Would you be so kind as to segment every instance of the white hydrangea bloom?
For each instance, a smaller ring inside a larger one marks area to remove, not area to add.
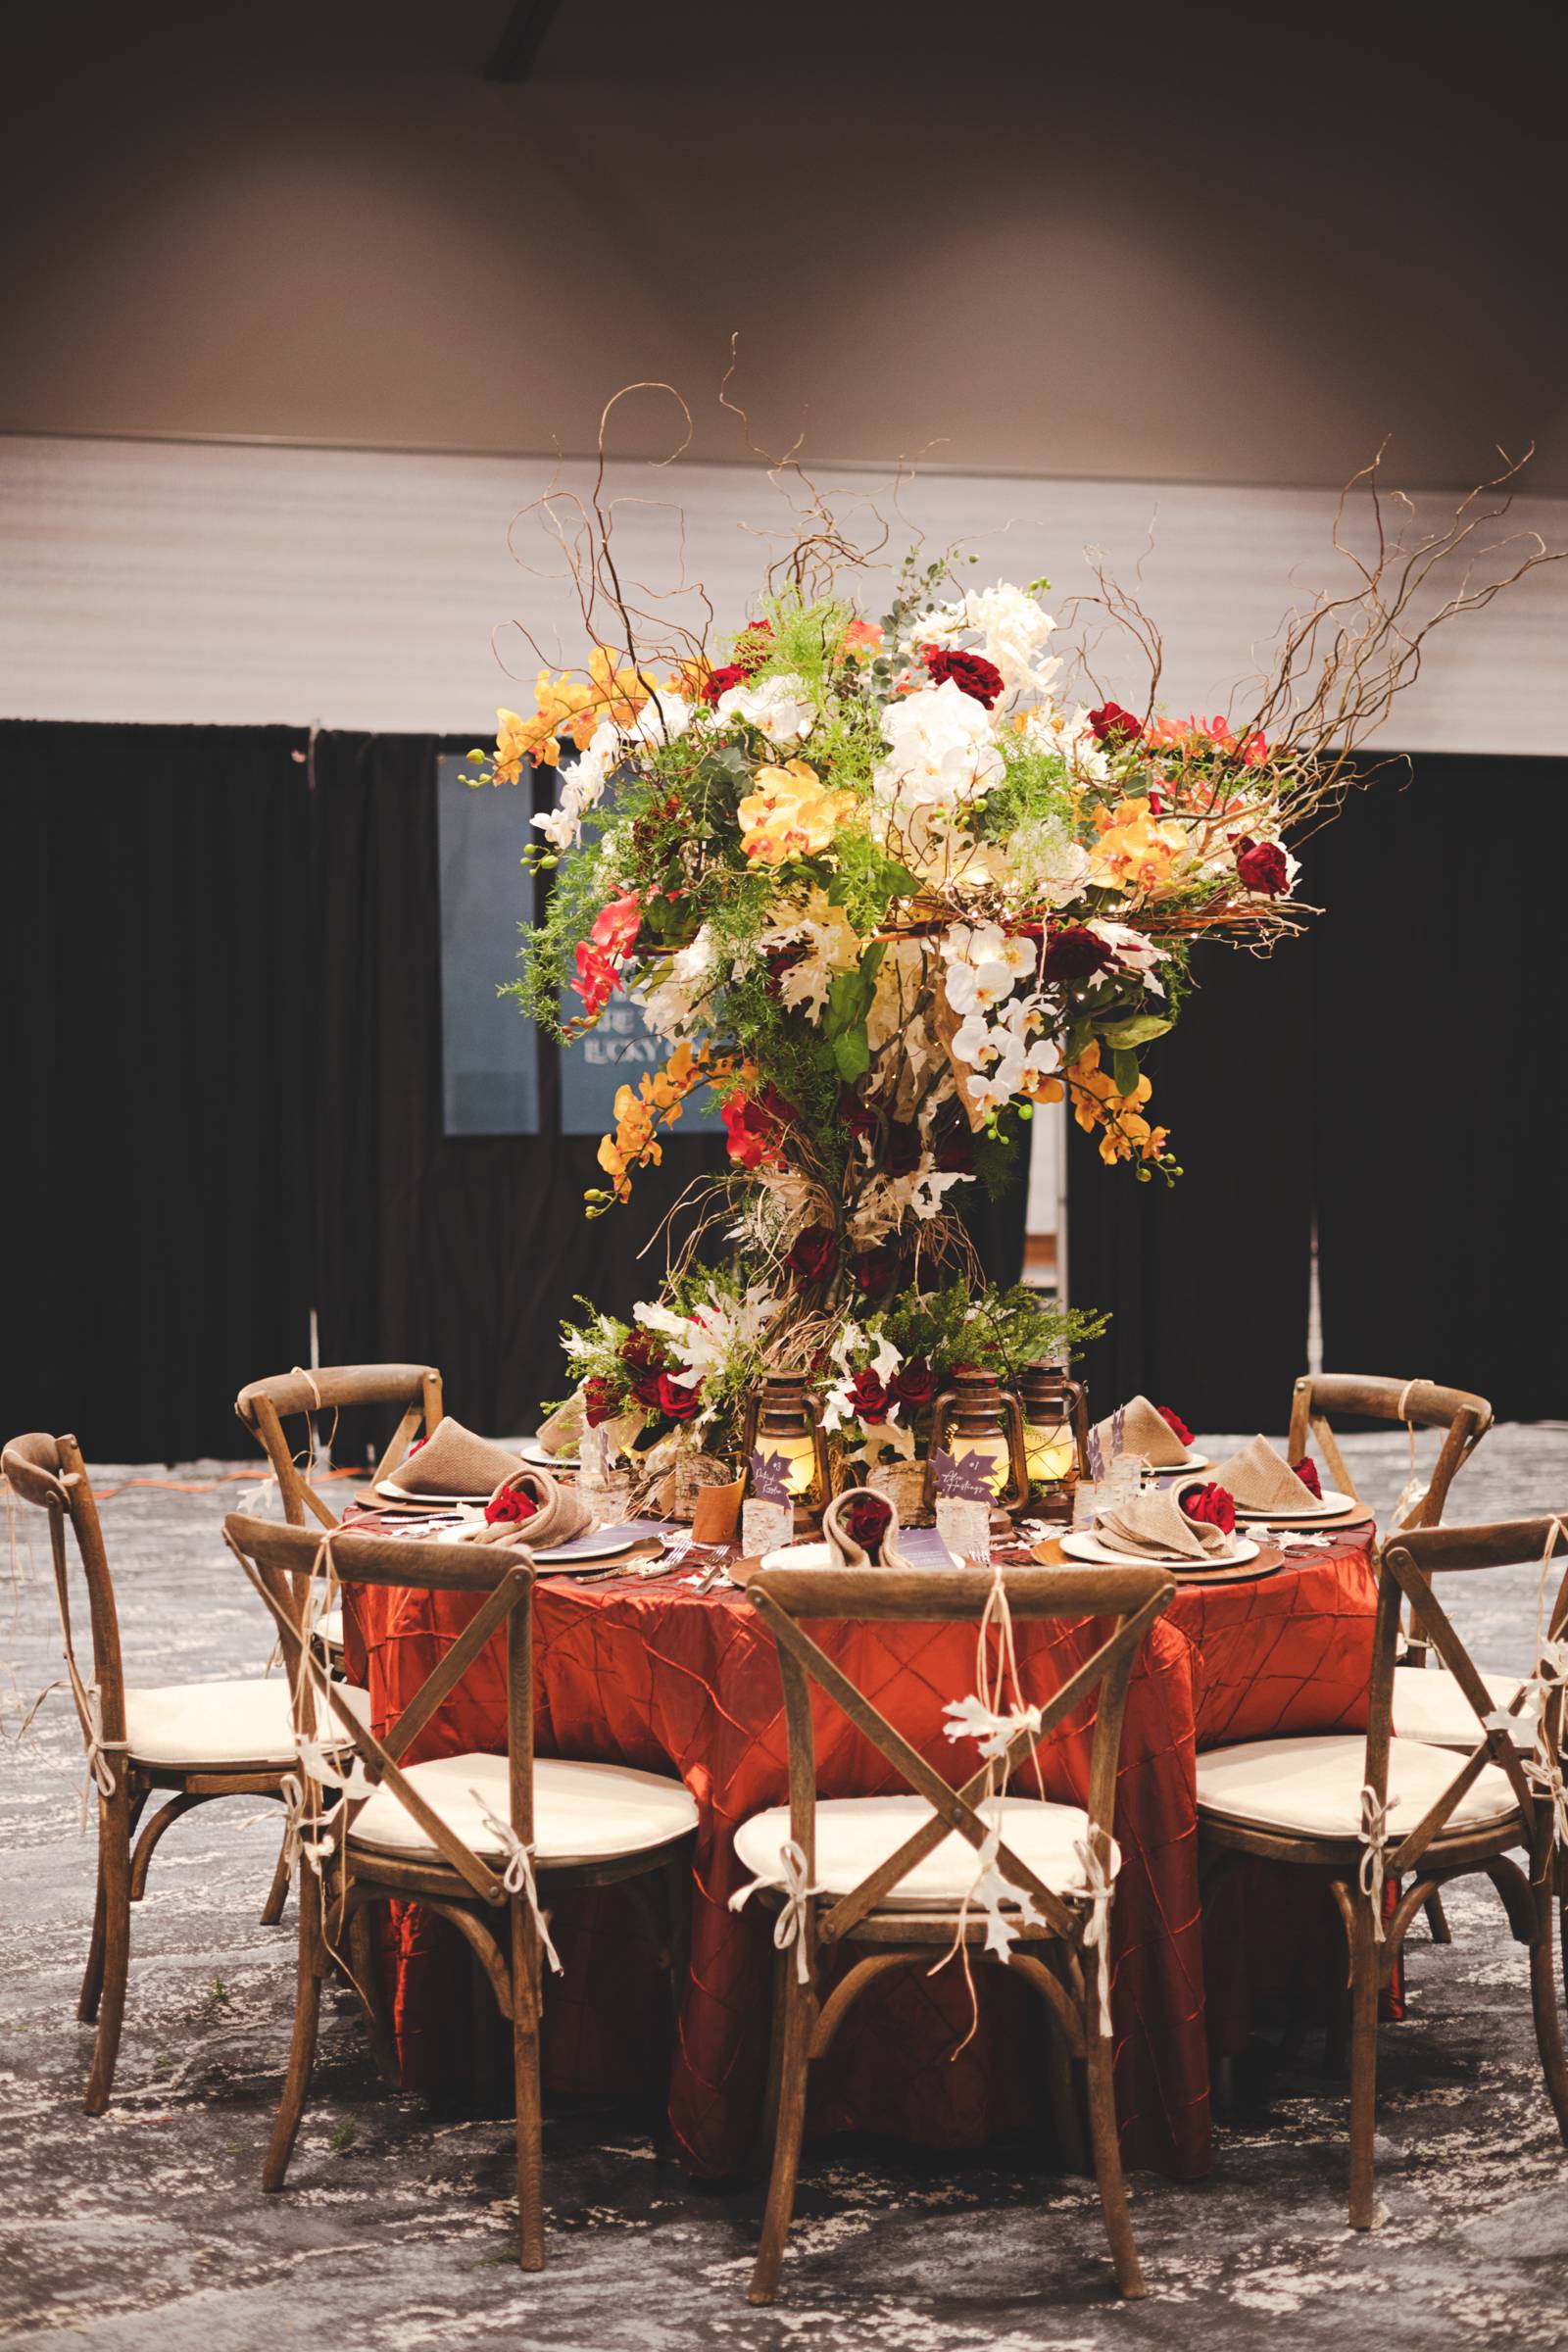
[[[1027,591],[1001,581],[993,588],[974,592],[917,620],[911,633],[913,642],[954,648],[968,635],[980,639],[975,649],[997,667],[1004,680],[1005,702],[1026,694],[1044,696],[1062,665],[1059,660],[1045,656],[1045,647],[1057,624]]]
[[[716,719],[721,722],[733,715],[759,728],[772,744],[781,747],[797,743],[808,736],[817,718],[816,707],[807,681],[796,673],[767,678],[758,685],[746,684],[725,691],[716,705]]]
[[[949,681],[892,702],[883,712],[882,731],[890,751],[872,778],[875,791],[883,806],[906,811],[927,808],[951,809],[961,801],[977,799],[1003,779],[1004,763],[993,736],[989,714],[979,703]]]
[[[1022,741],[1031,748],[1061,757],[1079,777],[1097,782],[1105,782],[1112,772],[1109,758],[1089,724],[1088,707],[1080,705],[1070,714],[1055,705],[1047,704],[1030,711],[1022,732]]]
[[[1092,863],[1087,850],[1073,839],[1063,819],[1048,816],[1021,826],[1006,846],[1007,895],[1021,905],[1048,907],[1061,906],[1079,894]]]

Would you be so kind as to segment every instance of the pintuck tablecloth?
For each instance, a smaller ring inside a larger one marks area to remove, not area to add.
[[[690,1968],[671,2068],[662,1988],[625,1890],[613,1888],[562,1903],[555,1928],[566,1974],[549,1983],[544,2053],[553,2089],[667,2088],[670,2129],[691,2171],[720,2177],[745,2163],[758,2119],[766,2065],[772,1948],[762,1906],[732,1913],[727,1899],[744,1878],[731,1839],[741,1819],[787,1798],[786,1741],[773,1643],[739,1591],[701,1595],[675,1578],[586,1586],[543,1575],[535,1590],[538,1752],[678,1774],[698,1803]],[[1208,2064],[1195,1792],[1196,1750],[1243,1739],[1364,1729],[1375,1600],[1367,1525],[1257,1581],[1183,1589],[1146,1641],[1129,1687],[1114,1825],[1124,1857],[1112,1916],[1115,2081],[1125,2161],[1184,2178],[1203,2172],[1209,2152]],[[959,1969],[894,1971],[854,2007],[814,2088],[814,2131],[876,2130],[929,2145],[967,2146],[1018,2127],[1044,2131],[1045,2012],[1021,1982],[1000,1969],[980,1969],[977,2030]],[[974,1751],[944,1737],[942,1706],[975,1687],[972,1628],[890,1623],[813,1627],[824,1646],[941,1773],[956,1784],[973,1769]],[[413,1905],[392,1912],[386,1952],[400,2058],[410,2087],[448,2089],[470,2059],[469,1972],[452,1932]],[[351,1663],[368,1682],[376,1730],[384,1730],[475,1609],[472,1596],[345,1584]],[[504,1747],[504,1655],[493,1643],[411,1749],[409,1759]],[[901,1787],[888,1762],[826,1702],[818,1705],[818,1783],[822,1795],[875,1794]],[[1109,1630],[1104,1620],[1018,1627],[1020,1670],[1028,1695],[1045,1698]],[[1040,1752],[1048,1796],[1085,1801],[1092,1702]]]

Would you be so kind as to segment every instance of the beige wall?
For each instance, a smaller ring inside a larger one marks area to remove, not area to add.
[[[261,9],[163,0],[135,10],[99,4],[10,13],[0,191],[8,230],[0,266],[0,426],[22,431],[278,436],[335,443],[493,451],[584,448],[604,396],[634,376],[672,374],[702,406],[702,454],[744,454],[711,401],[732,327],[762,438],[780,441],[808,409],[810,449],[829,459],[878,461],[931,441],[960,469],[1175,481],[1338,483],[1391,430],[1404,478],[1436,484],[1474,479],[1494,442],[1542,444],[1533,487],[1568,491],[1557,239],[1562,216],[1558,7],[1208,8],[977,7],[664,7],[566,0],[530,86],[488,86],[479,75],[507,0],[272,0]]]

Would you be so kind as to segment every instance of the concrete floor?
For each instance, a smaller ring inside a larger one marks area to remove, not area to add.
[[[275,1849],[275,1819],[239,1800],[182,1823],[160,1849],[134,1933],[129,2000],[114,2107],[95,2123],[78,2112],[91,2037],[73,2016],[91,1905],[92,1841],[78,1834],[79,1736],[57,1675],[59,1646],[42,1521],[15,1507],[0,1605],[0,2345],[74,2340],[102,2352],[259,2352],[277,2345],[549,2348],[549,2352],[744,2352],[825,2336],[894,2352],[1143,2352],[1143,2347],[1520,2347],[1568,2343],[1568,2169],[1537,2075],[1523,1959],[1486,1889],[1452,1894],[1450,1949],[1412,1936],[1409,2021],[1383,2034],[1379,2230],[1357,2237],[1345,2228],[1345,2086],[1259,2042],[1203,2182],[1134,2177],[1134,2216],[1152,2299],[1127,2307],[1113,2301],[1092,2185],[1031,2172],[1020,2150],[937,2165],[902,2150],[832,2145],[808,2157],[780,2304],[756,2313],[744,2301],[760,2196],[694,2188],[657,2146],[647,2118],[618,2112],[554,2114],[547,2128],[550,2269],[526,2279],[511,2264],[510,2134],[504,2122],[444,2117],[379,2084],[348,2001],[329,1995],[317,2085],[285,2194],[264,2199],[257,2174],[287,2040],[293,1933],[255,1925]],[[259,1607],[218,1541],[219,1518],[246,1490],[235,1479],[204,1494],[123,1484],[104,1505],[131,1678],[163,1681],[259,1670],[269,1645]],[[1568,1429],[1496,1432],[1456,1488],[1450,1517],[1488,1518],[1568,1503]],[[1461,1627],[1485,1663],[1528,1664],[1540,1578],[1524,1564],[1466,1589]],[[1403,1437],[1354,1447],[1366,1494],[1385,1504],[1406,1474]],[[156,1475],[211,1480],[221,1464]],[[104,1489],[143,1473],[102,1471]]]

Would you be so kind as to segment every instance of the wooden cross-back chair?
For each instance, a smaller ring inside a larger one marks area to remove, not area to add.
[[[1568,1809],[1559,1801],[1563,1697],[1550,1650],[1568,1635],[1568,1581],[1557,1592],[1537,1676],[1546,1694],[1533,1752],[1521,1744],[1520,1724],[1538,1695],[1537,1679],[1518,1684],[1511,1709],[1500,1709],[1433,1589],[1436,1577],[1505,1565],[1568,1552],[1562,1521],[1536,1519],[1462,1528],[1398,1531],[1383,1546],[1367,1732],[1247,1742],[1199,1753],[1197,1770],[1200,1824],[1209,1888],[1226,1861],[1245,1853],[1319,1872],[1346,1929],[1351,2012],[1349,2223],[1358,2230],[1372,2227],[1378,1999],[1390,1983],[1408,1925],[1452,1878],[1482,1874],[1498,1889],[1515,1938],[1528,1947],[1535,2029],[1546,2087],[1562,2136],[1568,2143],[1568,2080],[1552,1962],[1555,1845],[1559,1820],[1568,1833]],[[1400,1737],[1395,1718],[1396,1669],[1403,1609],[1408,1608],[1471,1710],[1466,1754]],[[1387,1920],[1384,1886],[1399,1889]]]
[[[375,1364],[300,1370],[252,1382],[240,1391],[234,1404],[237,1416],[266,1452],[278,1486],[286,1521],[303,1526],[312,1517],[327,1528],[337,1525],[339,1516],[316,1491],[298,1457],[311,1461],[311,1415],[319,1411],[335,1412],[361,1406],[398,1406],[402,1416],[372,1475],[378,1482],[402,1463],[415,1437],[428,1434],[443,1417],[442,1377],[434,1367],[405,1364]],[[291,1447],[285,1423],[304,1418],[304,1445]]]
[[[322,1674],[297,1601],[319,1543],[312,1531],[233,1514],[224,1521],[225,1540],[271,1610],[282,1642],[300,1722],[323,1694],[358,1761],[338,1806],[322,1819],[317,1751],[303,1747],[299,1768],[302,1868],[296,2005],[289,2064],[262,2176],[267,2191],[282,2188],[313,2073],[322,1976],[334,1956],[346,1963],[367,2012],[377,2059],[395,2080],[395,2060],[366,1911],[376,1902],[414,1900],[450,1922],[470,1947],[513,2037],[519,2265],[537,2271],[544,2262],[539,2040],[544,1961],[554,1963],[546,1904],[559,1891],[622,1883],[644,1886],[661,1929],[661,1957],[675,1988],[682,1984],[696,1804],[681,1783],[619,1765],[535,1760],[533,1746],[532,1557],[524,1546],[468,1546],[342,1530],[330,1539],[340,1577],[358,1583],[473,1594],[476,1613],[380,1739]],[[495,1635],[507,1640],[507,1749],[408,1764],[402,1760]]]
[[[995,1581],[990,1570],[759,1569],[746,1591],[777,1644],[788,1735],[790,1802],[742,1824],[735,1842],[763,1898],[782,1907],[775,1939],[790,1935],[775,1984],[772,2173],[750,2300],[774,2299],[793,2207],[811,2062],[825,2054],[852,2001],[885,1970],[914,1962],[930,1967],[934,1949],[963,1939],[970,1959],[983,1956],[988,1917],[966,1911],[992,1822],[978,1810],[988,1779],[984,1763],[957,1788],[946,1783],[808,1633],[803,1620],[981,1621]],[[1115,1780],[1127,1685],[1139,1644],[1177,1588],[1161,1570],[1132,1566],[1106,1570],[1007,1569],[1004,1593],[1014,1622],[1113,1616],[1115,1629],[1051,1696],[1030,1692],[1039,1716],[1009,1737],[1004,1765],[1016,1770],[1037,1743],[1093,1696],[1096,1703],[1088,1810],[1010,1793],[1002,1801],[996,1867],[1032,1907],[1006,1913],[1016,1938],[1007,1961],[1041,1994],[1071,2056],[1084,2064],[1093,2157],[1118,2288],[1127,2297],[1145,2292],[1122,2183],[1111,2077],[1111,2041],[1101,2021],[1098,1957],[1089,1957],[1086,1937],[1108,1929],[1107,1907],[1117,1860],[1112,1838]],[[811,1701],[814,1685],[892,1764],[912,1793],[906,1800],[818,1798]],[[858,1953],[824,2000],[821,1958],[842,1943]],[[1093,1897],[1085,1854],[1102,1875],[1102,1895]]]
[[[1342,1455],[1328,1416],[1332,1414],[1377,1420],[1417,1429],[1443,1429],[1446,1433],[1426,1489],[1408,1508],[1401,1524],[1412,1529],[1440,1525],[1450,1483],[1494,1424],[1491,1402],[1478,1395],[1417,1379],[1319,1373],[1302,1375],[1294,1385],[1288,1443],[1288,1459],[1298,1462],[1315,1439],[1338,1489],[1359,1499],[1354,1480]]]
[[[32,1433],[6,1445],[0,1466],[17,1496],[47,1514],[68,1678],[87,1752],[88,1793],[96,1793],[98,1824],[97,1886],[93,1925],[76,2015],[97,2030],[84,2103],[87,2114],[102,2114],[110,2100],[123,2020],[129,1949],[129,1906],[143,1898],[153,1851],[171,1825],[203,1803],[234,1794],[284,1800],[283,1783],[297,1757],[289,1690],[280,1677],[126,1688],[114,1588],[94,1494],[75,1437]],[[85,1585],[92,1648],[91,1673],[84,1673],[75,1655],[67,1535],[69,1523]],[[266,1926],[280,1920],[288,1884],[286,1857],[281,1854],[261,1918]],[[168,1800],[136,1834],[153,1792],[168,1791]],[[346,1704],[364,1704],[362,1693],[348,1693]]]

